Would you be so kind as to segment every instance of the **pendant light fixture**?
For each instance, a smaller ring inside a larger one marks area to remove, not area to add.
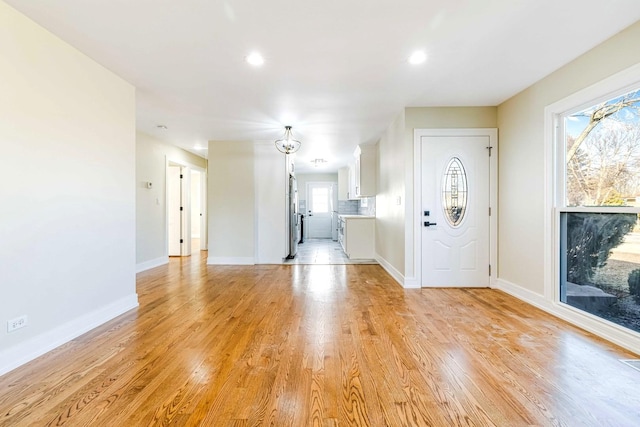
[[[285,126],[285,132],[283,138],[275,141],[275,145],[277,149],[281,152],[285,154],[290,154],[295,153],[299,149],[301,145],[300,141],[293,139],[291,128],[292,130],[292,126]]]

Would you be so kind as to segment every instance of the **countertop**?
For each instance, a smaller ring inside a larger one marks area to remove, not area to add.
[[[371,219],[375,218],[375,216],[369,215],[346,214],[345,214],[341,214],[337,215],[341,218],[346,219]]]

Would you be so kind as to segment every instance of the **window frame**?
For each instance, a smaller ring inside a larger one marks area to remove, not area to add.
[[[640,349],[640,334],[629,329],[560,301],[560,289],[561,225],[561,214],[567,212],[602,213],[639,213],[640,208],[630,207],[570,207],[566,206],[566,158],[564,118],[601,102],[609,100],[628,92],[640,88],[640,63],[573,94],[546,107],[544,113],[545,141],[545,190],[544,245],[545,271],[544,300],[539,306],[559,317],[635,352]]]

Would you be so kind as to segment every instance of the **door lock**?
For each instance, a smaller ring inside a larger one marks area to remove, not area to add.
[[[433,226],[438,225],[434,222],[425,221],[424,224],[425,227]]]

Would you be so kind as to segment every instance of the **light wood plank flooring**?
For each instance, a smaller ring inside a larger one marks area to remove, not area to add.
[[[552,317],[499,291],[450,289],[403,290],[377,265],[204,266],[204,257],[194,255],[137,275],[141,307],[0,378],[0,426],[146,426],[150,425],[205,426],[349,426],[453,426],[457,425],[496,426],[640,426],[640,373],[618,361],[635,356]]]

